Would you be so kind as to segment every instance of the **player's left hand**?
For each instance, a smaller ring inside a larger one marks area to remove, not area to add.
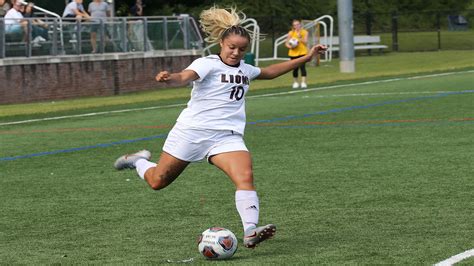
[[[323,54],[327,49],[327,47],[326,46],[321,44],[316,44],[318,45],[314,45],[311,49],[310,53],[313,55],[319,54]]]
[[[327,49],[327,47],[321,44],[317,44],[312,47],[307,55],[306,60],[309,61],[313,58],[313,56],[317,55],[318,54],[323,54]]]

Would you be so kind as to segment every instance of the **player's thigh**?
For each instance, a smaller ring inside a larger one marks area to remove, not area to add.
[[[227,174],[236,185],[247,184],[253,184],[253,178],[252,161],[250,153],[247,151],[232,151],[230,152],[226,152],[214,155],[209,158],[210,162]]]

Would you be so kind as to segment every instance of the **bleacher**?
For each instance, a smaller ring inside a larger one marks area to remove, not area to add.
[[[25,18],[28,22],[27,32],[12,34],[6,32],[5,19],[0,17],[0,58],[70,55],[76,55],[91,54],[92,50],[90,38],[91,26],[100,26],[97,35],[98,53],[117,53],[144,52],[160,50],[183,49],[181,50],[202,49],[203,40],[195,20],[191,17],[187,16],[126,17],[114,18],[107,18],[104,22],[80,21],[73,19],[64,19],[58,16],[49,16],[45,14],[41,19],[48,25],[48,38],[41,42],[34,42],[32,18]]]
[[[451,31],[465,31],[469,29],[469,24],[466,18],[467,17],[465,17],[461,15],[449,15],[448,18],[448,29]]]
[[[375,49],[381,51],[382,53],[383,49],[387,49],[389,47],[386,45],[380,44],[381,41],[380,36],[372,35],[355,35],[353,39],[354,46],[354,50],[371,50]],[[320,43],[324,44],[328,44],[332,43],[332,48],[331,48],[333,52],[338,52],[340,48],[340,41],[338,36],[333,36],[332,39],[329,36],[328,38],[322,37],[320,39]]]

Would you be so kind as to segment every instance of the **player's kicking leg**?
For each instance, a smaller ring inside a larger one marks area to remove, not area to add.
[[[183,171],[188,166],[189,162],[181,160],[171,155],[166,152],[162,152],[158,164],[148,161],[151,157],[151,153],[145,149],[136,153],[124,155],[120,157],[115,161],[114,166],[117,170],[127,169],[136,169],[138,176],[149,184],[152,189],[157,190],[163,189],[174,181]]]

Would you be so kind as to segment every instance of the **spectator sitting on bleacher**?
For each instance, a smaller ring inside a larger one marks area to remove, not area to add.
[[[63,14],[63,18],[75,18],[78,20],[83,20],[81,19],[89,20],[90,18],[89,14],[86,12],[83,6],[83,0],[73,0],[66,6],[64,11]]]
[[[13,5],[13,6],[6,14],[4,18],[5,18],[5,29],[7,34],[23,34],[23,40],[26,41],[27,39],[27,26],[28,22],[24,18],[22,14],[23,11],[24,13],[25,7],[21,1],[16,1]]]
[[[10,2],[9,4],[8,0],[0,0],[0,17],[4,17],[8,11],[8,10],[12,8],[11,7]]]
[[[39,42],[43,42],[49,39],[48,32],[48,26],[45,22],[40,19],[36,18],[33,17],[35,17],[33,10],[34,3],[30,2],[29,2],[25,8],[23,15],[26,18],[33,18],[31,21],[32,25],[32,33],[35,38],[34,38],[33,42],[35,43]]]

